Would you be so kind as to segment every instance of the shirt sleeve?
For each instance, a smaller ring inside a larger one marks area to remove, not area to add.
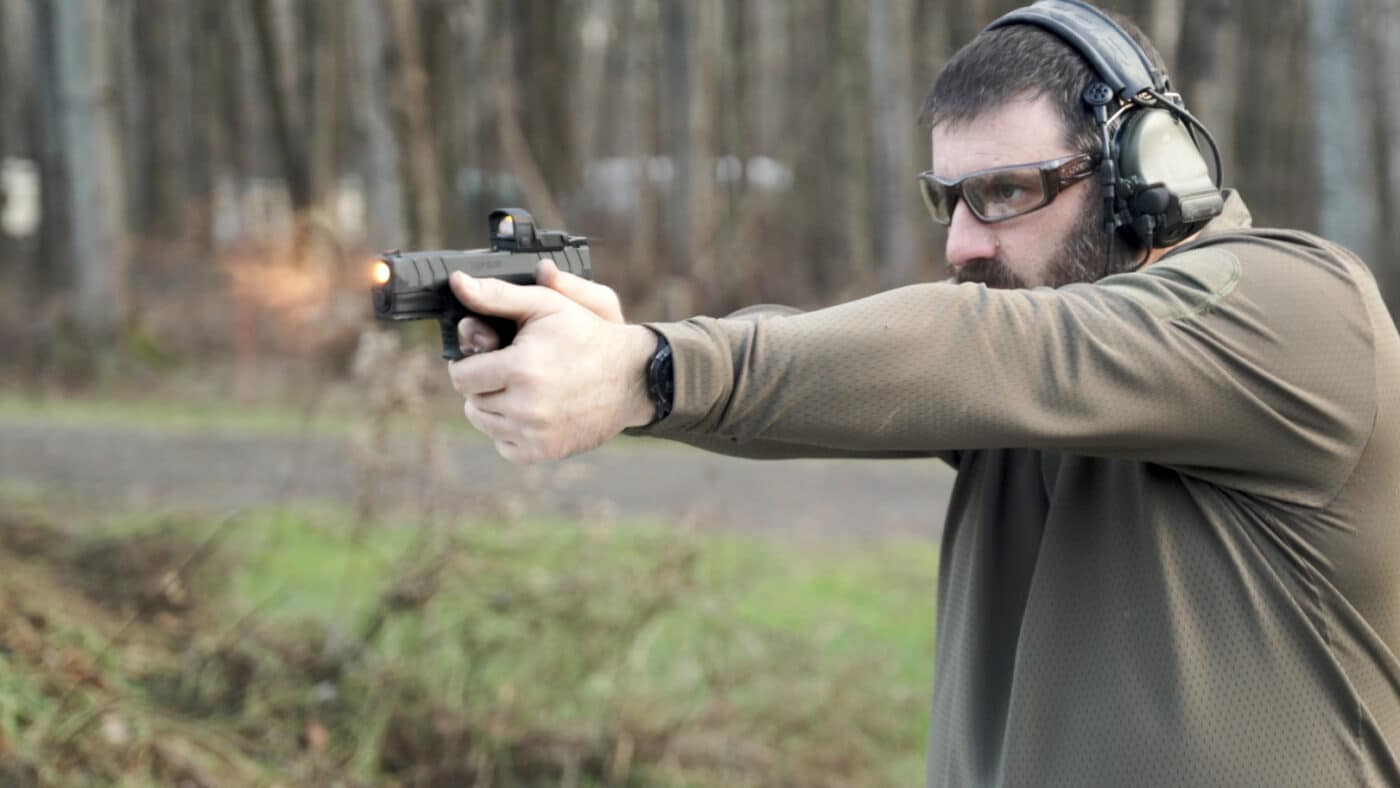
[[[630,435],[647,435],[669,439],[711,452],[748,459],[770,460],[779,459],[897,459],[940,457],[956,468],[956,461],[952,453],[918,450],[854,449],[837,446],[817,445],[801,441],[756,437],[741,441],[736,436],[698,431],[648,428],[633,428],[625,431]],[[760,304],[740,309],[722,320],[727,324],[732,325],[743,322],[756,324],[765,320],[803,314],[801,310],[790,306],[774,304]],[[664,324],[646,324],[655,330],[665,333]]]
[[[856,454],[934,454],[986,448],[1032,448],[1160,463],[1241,490],[1314,505],[1327,501],[1347,478],[1375,414],[1373,341],[1355,280],[1365,269],[1332,249],[1262,236],[1250,240],[1197,246],[1137,272],[1057,289],[992,290],[979,285],[933,283],[906,287],[822,310],[755,320],[701,318],[650,325],[669,339],[674,351],[676,398],[671,416],[642,433],[710,445],[806,447]]]

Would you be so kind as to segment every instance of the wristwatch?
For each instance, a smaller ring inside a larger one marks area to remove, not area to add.
[[[648,396],[655,409],[655,414],[652,424],[656,423],[668,416],[671,411],[674,398],[674,378],[671,346],[665,336],[657,332],[658,345],[649,362],[646,375],[646,381]]]

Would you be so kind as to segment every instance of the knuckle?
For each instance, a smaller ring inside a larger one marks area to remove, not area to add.
[[[468,400],[465,406],[465,413],[468,420],[474,426],[485,432],[483,414],[478,404],[474,401]]]
[[[544,377],[537,365],[533,364],[521,364],[513,373],[511,377],[511,387],[528,393],[536,391]]]
[[[517,414],[520,423],[530,430],[532,438],[538,439],[558,421],[552,408],[546,403],[538,399],[532,398],[521,405]]]

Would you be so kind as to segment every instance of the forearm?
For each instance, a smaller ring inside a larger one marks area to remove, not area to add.
[[[758,320],[697,318],[677,323],[651,324],[652,329],[666,336],[675,353],[675,401],[670,418],[645,430],[647,434],[679,440],[711,450],[753,457],[842,456],[926,456],[933,450],[910,431],[928,425],[909,410],[911,389],[918,389],[924,370],[913,368],[920,347],[926,347],[932,327],[899,320],[891,328],[889,308],[896,303],[914,305],[921,295],[907,288],[823,310]]]
[[[627,430],[630,435],[662,437],[707,451],[741,458],[764,460],[829,458],[842,459],[897,459],[930,457],[929,451],[854,450],[796,442],[762,439],[742,441],[730,437],[692,432],[665,431],[665,427]],[[757,324],[773,318],[784,318],[802,314],[801,310],[789,306],[774,304],[758,304],[732,313],[723,319],[727,322]],[[651,328],[658,333],[663,333],[658,324]]]

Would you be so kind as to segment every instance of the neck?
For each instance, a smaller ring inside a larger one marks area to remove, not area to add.
[[[1200,230],[1179,242],[1168,247],[1156,248],[1149,253],[1147,261],[1143,266],[1144,268],[1157,262],[1163,257],[1178,247],[1195,241],[1200,236]]]

